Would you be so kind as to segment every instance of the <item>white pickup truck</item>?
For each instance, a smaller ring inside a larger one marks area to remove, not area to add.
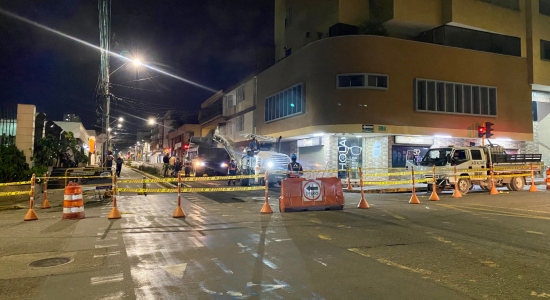
[[[453,188],[457,183],[459,191],[463,194],[468,192],[474,185],[478,185],[485,190],[489,190],[491,186],[490,167],[493,166],[495,178],[495,185],[498,187],[505,186],[512,191],[518,191],[523,189],[525,185],[525,175],[531,172],[531,165],[536,172],[541,171],[541,154],[506,154],[503,147],[494,145],[488,146],[456,147],[452,146],[439,148],[432,148],[423,156],[421,160],[411,160],[407,161],[407,168],[414,167],[415,170],[422,171],[424,178],[433,179],[433,166],[435,166],[436,190],[440,191]],[[428,181],[428,190],[432,189],[432,183]],[[454,169],[455,165],[457,170],[456,179],[456,183]],[[459,178],[463,176],[470,176],[470,178]]]

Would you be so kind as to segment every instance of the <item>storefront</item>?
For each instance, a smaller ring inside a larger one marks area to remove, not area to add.
[[[318,137],[312,137],[314,138],[303,139],[297,140],[298,154],[300,162],[305,170],[322,170],[326,168],[324,161],[325,154],[324,151],[324,146],[322,143],[322,138]]]
[[[391,148],[391,164],[392,168],[404,168],[406,165],[406,161],[409,160],[418,159],[424,156],[424,155],[434,143],[434,139],[429,137],[411,136],[394,136],[394,142]]]

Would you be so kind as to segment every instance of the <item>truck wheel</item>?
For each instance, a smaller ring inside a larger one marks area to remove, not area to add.
[[[469,179],[465,178],[460,178],[457,183],[458,185],[458,190],[459,190],[461,194],[465,194],[470,190],[471,184]]]
[[[509,185],[512,191],[519,191],[524,189],[525,184],[524,179],[523,177],[513,177],[510,182]]]

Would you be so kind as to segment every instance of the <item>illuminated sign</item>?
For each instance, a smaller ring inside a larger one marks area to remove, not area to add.
[[[433,145],[434,143],[434,139],[432,138],[417,136],[395,136],[395,143],[398,144],[404,144],[425,145]]]
[[[321,138],[317,138],[319,137],[315,138],[312,138],[297,140],[297,146],[300,147],[304,147],[317,146],[322,145],[321,140]]]

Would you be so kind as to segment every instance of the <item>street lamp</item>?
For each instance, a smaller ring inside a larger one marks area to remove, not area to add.
[[[155,125],[156,123],[155,119],[151,117],[151,118],[148,119],[148,124],[151,125]]]
[[[132,60],[132,64],[133,63],[135,67],[138,67],[142,65],[141,59],[137,58],[136,58]]]
[[[121,126],[123,125],[119,123],[117,126],[119,128],[123,127]]]

